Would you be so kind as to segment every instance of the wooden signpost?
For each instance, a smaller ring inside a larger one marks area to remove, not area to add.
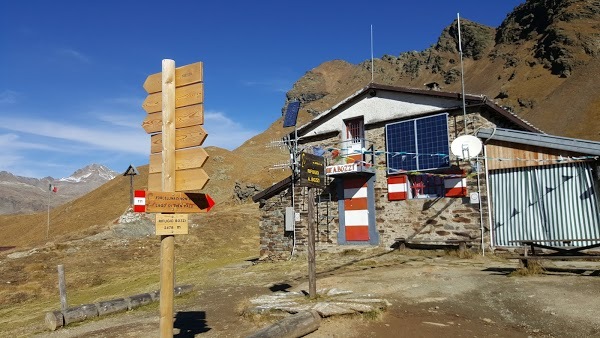
[[[299,186],[308,187],[308,236],[307,249],[308,267],[309,297],[314,300],[317,296],[316,285],[316,263],[315,240],[315,214],[314,210],[315,198],[315,188],[322,188],[325,184],[324,157],[302,152],[300,156],[300,175]]]
[[[135,209],[136,212],[159,213],[197,213],[208,212],[214,206],[214,202],[208,194],[200,193],[168,192],[152,191],[136,190],[135,193],[136,198],[134,202],[135,207],[141,207]]]
[[[214,204],[208,195],[184,193],[186,191],[203,189],[210,178],[202,168],[209,155],[200,147],[208,134],[202,127],[204,120],[203,102],[204,98],[204,91],[202,63],[200,62],[176,68],[173,60],[164,59],[162,63],[162,72],[148,76],[143,86],[148,94],[141,107],[148,113],[141,126],[151,135],[151,151],[149,169],[148,191],[143,194],[136,190],[136,207],[147,212],[156,212],[156,234],[161,236],[161,273],[160,312],[160,337],[173,337],[174,249],[174,234],[188,234],[188,213],[208,211]]]
[[[156,235],[169,235],[184,234],[188,234],[188,214],[157,214],[155,222]]]

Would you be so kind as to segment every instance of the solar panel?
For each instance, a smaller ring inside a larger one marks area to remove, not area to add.
[[[400,170],[409,171],[432,169],[440,168],[449,166],[449,147],[447,121],[447,114],[434,115],[434,116],[399,122],[386,125],[386,136],[388,173],[396,173]]]
[[[299,110],[300,106],[300,102],[298,101],[291,101],[293,102],[289,102],[287,108],[286,112],[284,116],[284,122],[283,127],[289,127],[294,126],[296,125],[297,117]]]

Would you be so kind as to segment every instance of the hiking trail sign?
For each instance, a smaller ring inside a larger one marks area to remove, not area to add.
[[[202,167],[208,158],[208,154],[200,147],[208,135],[202,126],[204,122],[204,108],[203,66],[202,61],[176,68],[173,80],[175,89],[174,98],[174,116],[170,122],[174,122],[175,129],[174,142],[174,149],[165,152],[165,147],[171,147],[171,145],[163,145],[164,131],[163,111],[162,72],[148,76],[143,86],[148,94],[142,105],[143,109],[148,113],[142,125],[145,131],[151,135],[150,160],[148,187],[148,191],[162,191],[162,173],[165,160],[165,153],[174,150],[175,176],[174,174],[175,191],[202,190],[210,179]]]
[[[210,178],[201,167],[209,156],[201,147],[208,133],[201,127],[204,121],[203,103],[204,99],[203,71],[201,62],[177,68],[174,60],[162,59],[162,72],[148,76],[143,86],[148,94],[141,107],[148,113],[141,126],[151,135],[151,151],[148,181],[148,191],[136,191],[134,202],[134,211],[156,212],[155,224],[156,234],[161,236],[160,300],[160,338],[173,337],[173,297],[175,276],[174,235],[188,233],[188,213],[207,211],[215,204],[207,194],[187,194],[182,192],[203,189]]]
[[[197,213],[208,212],[215,204],[211,197],[207,194],[201,193],[167,192],[136,190],[134,194],[134,212],[161,213]]]

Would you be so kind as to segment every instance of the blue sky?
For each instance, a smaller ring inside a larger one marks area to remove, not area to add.
[[[286,93],[301,76],[325,61],[340,59],[356,64],[370,58],[370,26],[373,25],[374,57],[424,49],[435,43],[442,30],[460,14],[462,18],[497,27],[513,8],[524,1],[516,0],[488,1],[463,0],[399,1],[376,2],[356,1],[155,1],[61,1],[12,0],[0,2],[0,170],[27,177],[66,177],[85,165],[99,163],[121,173],[131,164],[140,166],[148,163],[150,138],[140,126],[146,114],[141,106],[146,94],[141,85],[147,76],[160,71],[162,59],[172,59],[180,66],[200,61],[204,62],[205,100],[205,128],[208,133],[204,146],[216,146],[233,150],[249,138],[263,131],[280,116]]]

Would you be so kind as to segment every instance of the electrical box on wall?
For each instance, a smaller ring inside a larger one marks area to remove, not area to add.
[[[294,231],[295,217],[294,207],[286,207],[285,212],[285,231]]]

